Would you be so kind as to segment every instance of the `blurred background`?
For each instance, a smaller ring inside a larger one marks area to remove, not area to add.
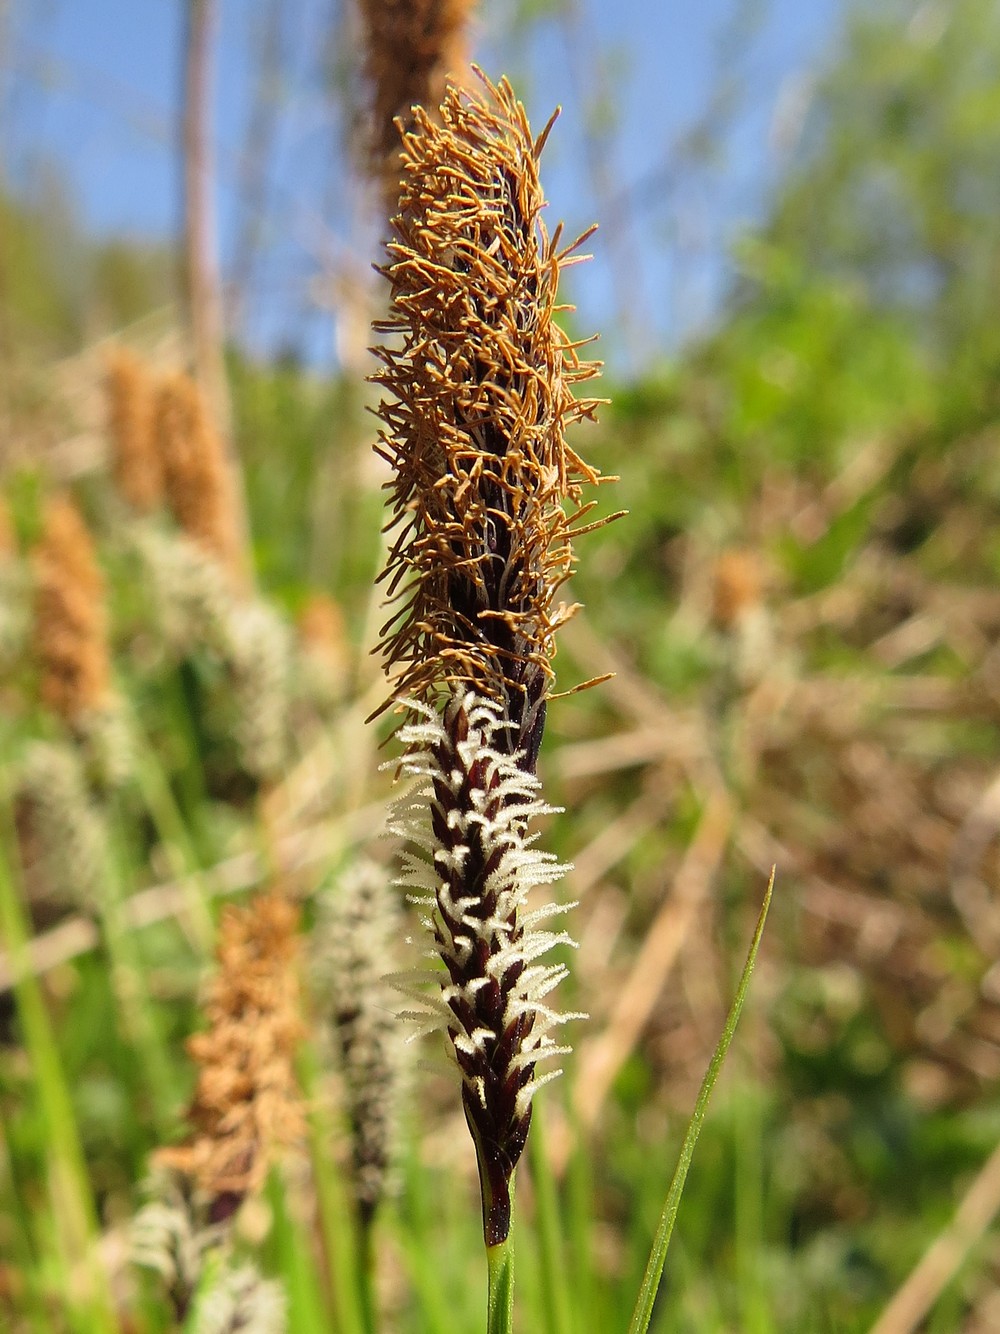
[[[559,6],[504,2],[474,15],[471,55],[487,69],[513,76],[533,122],[543,123],[557,104],[566,110],[547,163],[547,189],[557,213],[578,233],[598,217],[603,234],[578,295],[584,321],[601,329],[617,364],[635,375],[715,320],[732,272],[732,243],[749,222],[762,219],[772,191],[801,140],[813,80],[838,31],[841,7],[830,0],[808,6],[712,0],[696,12],[628,0],[622,5]],[[217,240],[228,304],[227,335],[252,356],[285,355],[326,368],[337,359],[337,278],[364,283],[378,230],[362,200],[348,150],[358,119],[358,30],[349,8],[330,0],[290,4],[220,4],[214,21],[211,126]],[[90,242],[168,261],[180,218],[184,5],[159,2],[142,8],[96,0],[87,4],[10,4],[4,13],[4,177],[9,194],[67,232],[79,231]],[[77,279],[78,320],[99,321],[95,275]],[[168,298],[168,286],[135,293],[136,309]]]
[[[562,1005],[591,1014],[543,1111],[577,1297],[567,1330],[624,1329],[686,1120],[732,995],[772,863],[779,867],[774,905],[753,990],[690,1177],[654,1328],[698,1331],[1000,1329],[1000,902],[1000,319],[1000,5],[990,0],[708,0],[699,6],[625,0],[495,0],[472,14],[471,56],[493,77],[509,74],[537,130],[562,105],[541,169],[551,217],[576,234],[597,220],[591,262],[565,275],[573,333],[599,332],[607,408],[572,444],[619,482],[601,503],[630,515],[581,541],[571,593],[585,608],[565,629],[557,663],[559,688],[614,671],[611,683],[552,705],[541,767],[549,800],[566,807],[545,838],[567,860],[575,951]],[[382,313],[384,215],[357,148],[367,116],[358,16],[346,0],[6,1],[0,4],[0,481],[13,538],[1,543],[0,738],[11,796],[31,745],[55,731],[42,715],[29,614],[47,496],[70,487],[95,534],[105,582],[114,683],[149,746],[141,793],[126,793],[118,917],[73,898],[17,815],[22,909],[36,978],[103,1244],[116,1275],[148,1152],[177,1130],[192,1080],[183,1050],[210,947],[179,920],[178,884],[197,872],[215,900],[259,885],[275,858],[309,914],[324,868],[374,840],[387,798],[375,731],[362,725],[384,688],[369,650],[377,634],[382,468],[372,454],[370,320]],[[111,443],[104,375],[111,346],[126,345],[158,374],[193,364],[239,472],[256,594],[299,655],[316,659],[283,698],[281,761],[257,764],[211,694],[227,669],[199,649],[160,659],[107,484]],[[90,1328],[55,1314],[58,1196],[47,1177],[51,1135],[7,916],[0,970],[0,1326],[14,1330]],[[425,1117],[405,1160],[408,1190],[384,1227],[386,1329],[433,1330],[433,1303],[412,1276],[412,1237],[434,1216],[447,1238],[447,1306],[462,1329],[479,1322],[473,1162],[452,1162],[456,1117],[448,1081],[429,1078]],[[147,977],[150,1029],[131,1032],[114,969]],[[168,1328],[120,1277],[134,1331]],[[534,1218],[530,1165],[519,1206]],[[540,1281],[525,1259],[528,1310]]]

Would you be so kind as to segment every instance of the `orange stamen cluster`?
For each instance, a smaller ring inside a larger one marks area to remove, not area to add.
[[[556,322],[559,273],[582,240],[560,249],[561,227],[550,238],[540,217],[545,203],[538,175],[539,158],[549,127],[533,140],[525,113],[506,80],[496,87],[484,80],[484,96],[450,87],[437,124],[419,107],[404,142],[402,195],[385,273],[391,285],[391,317],[375,326],[391,340],[375,351],[384,366],[374,378],[389,393],[377,410],[384,424],[379,451],[392,466],[390,531],[396,532],[384,573],[389,597],[404,603],[383,629],[380,648],[397,675],[394,697],[432,703],[459,684],[497,701],[512,724],[510,745],[536,749],[558,625],[573,611],[555,600],[573,568],[571,539],[592,503],[582,504],[583,486],[600,478],[566,443],[566,427],[593,414],[598,401],[574,396],[574,385],[598,374],[598,363],[585,362]]]

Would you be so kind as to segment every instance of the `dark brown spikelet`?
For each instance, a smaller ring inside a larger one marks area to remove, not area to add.
[[[404,141],[404,182],[385,274],[391,285],[391,317],[376,326],[391,342],[375,350],[384,366],[374,378],[388,393],[377,409],[383,423],[379,451],[392,465],[390,532],[395,532],[385,572],[388,596],[403,603],[383,629],[380,648],[397,677],[393,696],[435,705],[450,688],[468,688],[496,702],[510,726],[496,744],[524,752],[526,766],[533,769],[542,728],[556,629],[572,611],[556,599],[573,567],[571,537],[594,502],[582,504],[583,487],[600,478],[566,443],[566,429],[579,419],[592,416],[598,401],[574,396],[575,385],[598,374],[598,363],[585,362],[555,321],[559,272],[581,241],[560,249],[561,227],[550,238],[540,217],[545,203],[537,171],[548,128],[534,140],[523,108],[505,80],[497,88],[484,80],[484,94],[449,88],[438,125],[420,108]]]
[[[124,347],[117,347],[109,354],[105,380],[109,434],[112,447],[112,471],[118,489],[131,506],[141,513],[149,513],[161,502],[163,491],[163,472],[153,433],[154,386],[150,373],[137,356]]]
[[[210,1199],[209,1220],[216,1223],[232,1215],[247,1195],[259,1191],[279,1150],[297,1145],[306,1134],[303,1107],[294,1072],[295,1046],[303,1034],[299,1001],[297,909],[279,894],[263,894],[242,907],[228,907],[221,920],[217,955],[219,966],[203,1007],[209,1027],[189,1040],[188,1048],[199,1069],[196,1093],[187,1117],[195,1133],[186,1145],[160,1151],[159,1161],[190,1179]]]
[[[80,512],[67,496],[52,499],[45,509],[41,538],[34,554],[36,586],[35,597],[34,642],[40,670],[40,685],[43,701],[72,726],[79,723],[87,713],[100,707],[109,692],[109,673],[104,582],[98,566],[93,542]]]
[[[397,116],[407,129],[412,122],[412,107],[419,105],[434,111],[444,99],[448,75],[457,80],[468,64],[467,28],[475,0],[360,0],[365,56],[365,70],[372,105],[367,145],[375,177],[383,177],[389,203],[394,206],[400,179],[399,163],[400,139]]]
[[[157,394],[155,412],[155,436],[168,503],[179,526],[197,543],[231,571],[237,572],[239,567],[236,515],[228,468],[221,439],[211,420],[203,395],[189,375],[179,373],[164,379]]]

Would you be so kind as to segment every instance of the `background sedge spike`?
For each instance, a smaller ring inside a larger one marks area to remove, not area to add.
[[[166,499],[180,528],[235,577],[242,569],[234,494],[222,440],[212,421],[201,389],[190,376],[177,372],[161,381],[156,400],[154,424],[157,453],[162,467]]]
[[[138,513],[148,513],[161,502],[163,491],[163,463],[157,451],[153,430],[155,383],[151,372],[135,354],[123,346],[111,348],[107,358],[105,386],[112,469],[115,482],[122,496]]]
[[[363,152],[373,175],[381,179],[386,203],[392,212],[396,206],[400,181],[400,125],[410,126],[416,105],[434,110],[445,96],[447,78],[457,82],[468,68],[468,30],[475,0],[359,0],[364,56],[364,69],[370,101]]]
[[[69,496],[61,495],[49,500],[44,512],[41,537],[33,557],[36,574],[34,640],[39,667],[41,695],[45,703],[72,726],[105,702],[110,686],[104,580],[97,561],[93,540],[80,512]]]
[[[193,1135],[185,1145],[158,1150],[157,1162],[188,1177],[210,1201],[208,1217],[214,1224],[232,1216],[248,1194],[258,1192],[280,1151],[296,1146],[305,1136],[304,1110],[294,1071],[295,1048],[302,1035],[297,968],[298,910],[278,893],[259,894],[246,905],[226,907],[221,919],[217,954],[219,966],[203,1005],[209,1028],[189,1039],[188,1048],[199,1069],[195,1095],[187,1116]]]

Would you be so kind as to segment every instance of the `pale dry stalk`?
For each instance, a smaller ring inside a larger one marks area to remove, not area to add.
[[[872,1328],[871,1334],[912,1334],[922,1326],[943,1292],[1000,1212],[1000,1146],[998,1146],[974,1179],[959,1203],[951,1220],[932,1243]]]

